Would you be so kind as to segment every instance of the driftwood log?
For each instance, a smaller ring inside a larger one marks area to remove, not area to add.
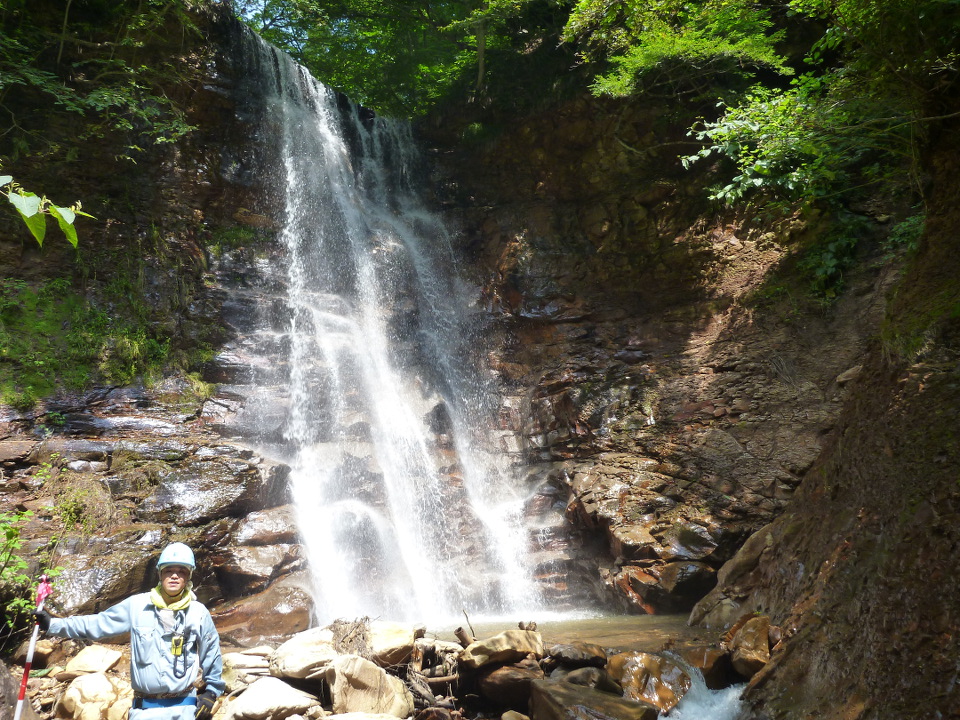
[[[462,627],[457,627],[454,633],[459,643],[464,647],[466,647],[472,643],[475,642],[476,638],[470,634]]]

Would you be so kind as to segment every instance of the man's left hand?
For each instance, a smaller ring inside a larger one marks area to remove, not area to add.
[[[202,693],[197,696],[197,708],[195,716],[196,720],[211,720],[213,713],[213,709],[217,699],[217,693],[208,690]]]

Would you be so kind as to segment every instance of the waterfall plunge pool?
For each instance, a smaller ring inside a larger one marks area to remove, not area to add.
[[[549,613],[542,617],[532,617],[525,621],[537,621],[537,629],[542,635],[545,647],[560,643],[582,642],[596,644],[607,650],[644,652],[670,655],[672,659],[678,659],[672,652],[683,648],[716,644],[717,632],[687,625],[687,615],[613,615],[579,616]],[[736,720],[741,708],[740,697],[745,686],[741,684],[718,690],[709,689],[701,674],[696,669],[687,668],[692,684],[678,706],[661,718],[672,720]],[[464,617],[463,627],[469,630],[478,638],[488,637],[517,626],[517,622],[482,618],[475,620]],[[440,628],[428,628],[428,633],[441,640],[455,641],[455,631],[458,626],[445,626]]]

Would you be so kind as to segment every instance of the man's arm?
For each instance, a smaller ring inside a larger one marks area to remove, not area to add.
[[[203,679],[206,683],[206,691],[213,690],[219,696],[224,692],[225,682],[222,678],[222,661],[219,635],[208,611],[203,614],[200,626],[199,660]]]
[[[96,640],[106,637],[116,636],[131,630],[132,624],[130,607],[131,597],[119,603],[98,614],[65,618],[50,618],[48,634],[61,637],[76,638],[83,638]]]

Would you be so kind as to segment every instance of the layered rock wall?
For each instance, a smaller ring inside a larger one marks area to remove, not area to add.
[[[462,143],[434,156],[447,189],[448,213],[461,230],[490,319],[486,354],[504,389],[501,424],[512,444],[508,448],[535,488],[528,510],[547,594],[572,603],[609,602],[640,612],[683,611],[714,584],[716,572],[749,535],[782,512],[822,448],[823,437],[834,426],[869,339],[880,328],[884,292],[894,275],[878,263],[849,277],[845,295],[830,308],[815,308],[800,297],[803,291],[775,279],[792,263],[796,249],[815,233],[817,220],[792,218],[766,223],[711,207],[704,199],[710,171],[684,171],[677,156],[690,146],[682,122],[666,108],[581,98],[538,115],[506,121],[479,143]],[[452,139],[427,126],[423,133],[438,146]],[[449,134],[455,119],[439,124]]]

